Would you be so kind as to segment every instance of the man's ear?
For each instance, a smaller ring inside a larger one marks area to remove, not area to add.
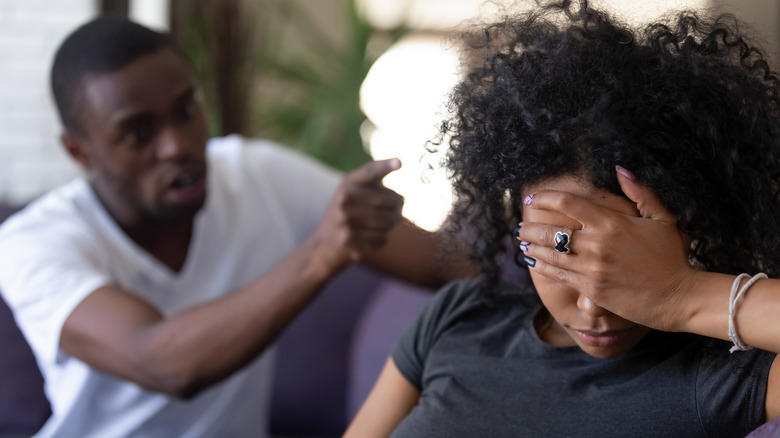
[[[69,155],[80,164],[84,171],[89,172],[92,168],[92,164],[91,155],[85,140],[69,132],[66,131],[61,134],[60,139],[63,146]]]

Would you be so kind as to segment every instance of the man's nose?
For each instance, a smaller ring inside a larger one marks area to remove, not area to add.
[[[175,160],[185,157],[191,153],[192,147],[191,142],[185,134],[184,130],[178,127],[168,127],[162,131],[156,149],[158,160]]]

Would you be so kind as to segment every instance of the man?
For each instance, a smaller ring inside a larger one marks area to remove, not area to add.
[[[436,286],[449,277],[435,258],[441,239],[416,228],[400,217],[401,197],[381,185],[381,178],[398,167],[397,159],[370,163],[343,177],[293,152],[265,142],[249,142],[237,136],[207,141],[206,125],[192,74],[168,37],[125,20],[103,17],[80,27],[63,42],[55,57],[51,75],[53,93],[64,128],[61,140],[68,153],[82,166],[88,176],[49,193],[6,222],[0,230],[0,287],[38,359],[53,413],[38,437],[93,437],[122,436],[165,437],[257,436],[265,430],[272,354],[262,354],[278,334],[332,276],[353,261],[362,260],[383,271],[420,284]]]

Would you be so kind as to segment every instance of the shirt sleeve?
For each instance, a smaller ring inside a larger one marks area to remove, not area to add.
[[[62,326],[75,307],[88,295],[100,287],[109,284],[111,279],[99,268],[100,258],[89,244],[90,240],[77,226],[47,224],[41,221],[17,219],[3,227],[0,237],[0,288],[7,303],[12,310],[16,321],[39,360],[53,364],[63,359],[59,346]]]
[[[459,315],[467,308],[473,304],[474,289],[471,281],[453,282],[439,290],[434,297],[411,324],[407,326],[395,343],[391,351],[391,356],[395,365],[404,377],[419,390],[422,391],[424,369],[429,354],[442,334],[457,322]]]
[[[766,394],[769,371],[776,354],[756,349],[729,354],[730,343],[712,339],[708,346],[704,348],[696,383],[696,396],[702,424],[708,436],[720,436],[723,431],[736,426],[742,429],[740,436],[744,436],[764,423]]]

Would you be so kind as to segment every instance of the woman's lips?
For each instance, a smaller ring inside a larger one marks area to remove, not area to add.
[[[628,336],[630,332],[630,329],[605,331],[601,332],[597,331],[571,329],[574,333],[584,344],[596,347],[609,347],[617,345],[624,341]]]

